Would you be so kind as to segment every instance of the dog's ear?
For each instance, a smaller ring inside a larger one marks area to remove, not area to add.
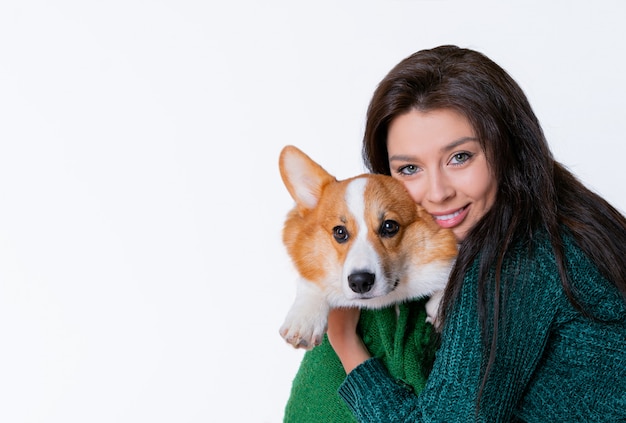
[[[281,152],[279,160],[279,167],[281,176],[286,187],[292,197],[296,202],[298,209],[301,211],[312,209],[316,206],[326,185],[337,180],[331,175],[304,153],[295,146],[285,146]]]

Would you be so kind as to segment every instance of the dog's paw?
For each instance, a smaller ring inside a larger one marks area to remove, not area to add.
[[[312,315],[304,313],[290,312],[280,329],[280,335],[284,338],[286,342],[290,344],[295,348],[301,348],[309,350],[320,344],[327,329],[327,313],[322,315],[318,314]]]
[[[439,320],[435,314],[435,316],[429,315],[428,316],[425,321],[430,324],[433,325],[434,329],[439,332],[440,330],[440,324]]]
[[[427,302],[425,306],[427,316],[426,321],[432,324],[437,331],[440,331],[441,327],[441,323],[438,318],[438,314],[439,306],[443,296],[443,291],[437,291],[432,294],[430,298]]]
[[[302,330],[304,331],[293,330],[289,327],[281,327],[280,333],[287,343],[291,344],[295,348],[300,348],[309,350],[321,344],[325,330],[325,328],[322,332]]]

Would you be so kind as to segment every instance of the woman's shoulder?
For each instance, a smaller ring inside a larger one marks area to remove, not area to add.
[[[548,233],[544,230],[539,230],[534,233],[531,239],[526,239],[515,244],[511,251],[510,257],[516,262],[529,262],[536,263],[537,270],[542,271],[544,278],[546,273],[558,273],[558,269],[557,260],[554,247]],[[602,275],[598,268],[579,246],[570,231],[565,228],[560,231],[561,241],[568,274],[574,279],[589,278],[594,280],[605,279]]]
[[[582,250],[569,230],[563,228],[561,235],[563,250],[569,287],[563,286],[558,270],[557,261],[553,247],[546,232],[538,233],[531,243],[530,253],[528,258],[535,263],[535,267],[543,280],[549,279],[558,282],[554,287],[562,297],[566,297],[569,290],[578,303],[585,311],[602,320],[620,320],[626,318],[626,301],[616,286],[604,277],[592,259]],[[578,312],[568,299],[566,303],[568,309],[572,312]]]

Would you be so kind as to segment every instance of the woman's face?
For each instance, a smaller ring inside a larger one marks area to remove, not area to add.
[[[412,110],[395,118],[389,127],[387,145],[391,175],[402,182],[412,198],[434,217],[439,226],[452,229],[458,241],[462,241],[468,232],[484,215],[494,203],[497,187],[496,180],[489,166],[471,125],[465,117],[455,111],[448,109],[439,109],[426,112]]]

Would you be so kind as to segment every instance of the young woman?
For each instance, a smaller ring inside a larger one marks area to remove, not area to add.
[[[328,339],[346,374],[337,392],[358,421],[375,422],[430,421],[460,422],[475,421],[493,422],[626,421],[626,219],[606,201],[589,190],[553,158],[539,124],[522,90],[501,67],[480,53],[450,45],[418,52],[402,61],[381,81],[369,106],[363,152],[371,172],[389,174],[402,181],[414,200],[425,208],[441,226],[452,230],[459,242],[459,255],[440,308],[441,338],[438,351],[428,378],[428,342],[418,341],[428,336],[428,330],[417,318],[422,303],[405,304],[397,315],[393,310],[361,313],[357,309],[332,311],[329,321]],[[341,409],[327,391],[344,375],[327,343],[307,354],[295,381],[285,420],[306,421],[307,412],[316,414],[314,397],[326,398],[327,407],[320,412],[329,415]],[[346,413],[334,421],[346,421]]]

